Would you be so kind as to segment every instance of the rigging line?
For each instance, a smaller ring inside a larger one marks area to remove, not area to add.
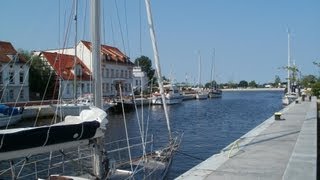
[[[124,102],[122,94],[122,91],[121,84],[119,84],[120,96],[121,103],[123,115],[123,119],[125,127],[126,136],[128,149],[129,156],[130,162],[131,171],[133,171],[133,167],[131,153],[129,140],[127,127],[125,114],[124,107]]]
[[[125,16],[125,25],[126,35],[127,41],[128,51],[127,49],[128,53],[129,58],[130,56],[130,49],[129,44],[130,46],[129,41],[129,29],[128,31],[129,27],[128,29],[127,14],[127,6],[126,2],[128,1],[124,1],[124,8],[125,12],[124,10]]]
[[[73,165],[74,163],[74,167],[76,167],[80,169],[82,169],[87,173],[92,176],[98,179],[97,175],[95,175],[95,174],[91,172],[91,170],[84,166],[86,168],[81,168],[81,165],[75,161],[77,161],[78,160],[74,160],[74,158],[67,154],[62,151],[64,150],[59,150],[59,151],[62,155],[70,160]],[[75,159],[80,159],[79,157]]]
[[[142,7],[141,9],[142,4],[142,2],[141,4],[142,0],[139,0],[139,45],[140,55],[142,55]],[[139,65],[139,60],[138,62],[138,67]]]
[[[87,18],[87,10],[88,2],[90,1],[85,1],[84,18],[83,16],[84,20],[83,21],[83,30],[82,39],[85,39],[86,30],[86,26],[87,22],[86,24]]]
[[[148,112],[147,121],[146,121],[147,123],[145,128],[146,128],[145,134],[146,140],[144,141],[147,141],[147,137],[149,128],[149,124],[151,111],[151,100],[147,103],[149,103],[148,106]],[[153,85],[153,77],[151,80],[150,87],[150,91],[151,91],[150,95],[150,99],[152,99],[152,95],[153,87],[152,89]]]
[[[133,88],[132,88],[131,89],[133,101],[135,107],[136,115],[137,117],[139,130],[141,138],[141,142],[143,146],[143,157],[144,157],[146,153],[145,150],[144,134],[143,130],[143,126],[140,122],[139,113],[137,108],[136,101],[133,90]],[[131,83],[131,88],[132,86],[132,85]],[[143,113],[142,116],[143,118]]]
[[[101,2],[102,6],[102,21],[103,25],[102,23],[103,33],[102,32],[103,35],[103,44],[106,44],[106,35],[105,20],[105,7],[103,3],[104,1]]]
[[[25,84],[27,79],[26,77],[28,77],[29,71],[27,71],[25,76],[24,77],[26,78],[24,78],[19,91],[18,92],[17,97],[16,99],[13,107],[16,107],[17,104],[21,94],[22,88],[23,90],[23,85]],[[13,109],[10,115],[9,121],[7,122],[6,129],[7,129],[9,125],[12,118],[12,116],[14,112]],[[19,58],[18,53],[17,53],[15,57],[15,61],[17,57],[18,58]],[[21,73],[17,72],[14,77],[19,73],[20,76],[20,74]],[[27,65],[28,60],[26,63]]]
[[[180,154],[188,157],[194,159],[201,161],[204,161],[205,159],[194,156],[178,150],[176,152]]]
[[[48,89],[50,83],[50,79],[51,79],[54,73],[52,71],[48,72],[50,73],[47,84],[46,83],[45,91],[43,93],[42,99],[40,105],[41,106],[42,106],[44,99]],[[37,113],[37,116],[36,117],[39,117],[40,113],[40,109]],[[37,122],[37,118],[36,119],[33,126],[35,127]]]
[[[117,2],[118,1],[114,0],[115,2],[116,11],[119,27],[121,36],[122,44],[124,49],[125,55],[127,51],[126,52],[126,48],[123,35],[121,24],[120,19],[119,13],[118,9]]]

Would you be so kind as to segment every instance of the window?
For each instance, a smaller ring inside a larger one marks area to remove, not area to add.
[[[107,67],[106,72],[106,77],[109,78],[109,69]]]
[[[87,86],[87,92],[90,92],[90,83],[88,83]]]
[[[105,77],[105,70],[106,69],[102,68],[102,77]]]
[[[123,70],[121,70],[120,77],[123,78],[123,72],[124,74]]]
[[[113,79],[114,75],[114,69],[111,69],[111,76]]]
[[[128,78],[128,73],[126,69],[125,72],[125,78]]]
[[[109,83],[106,83],[106,91],[108,94],[109,90]]]
[[[20,98],[21,100],[24,99],[24,92],[23,88],[20,92]]]
[[[12,100],[14,99],[14,91],[15,90],[11,89],[9,91],[9,99]]]
[[[10,84],[14,84],[14,72],[9,72],[9,82]]]
[[[3,77],[2,76],[3,72],[1,70],[0,75],[0,84],[3,84]]]
[[[66,90],[67,90],[66,94],[70,94],[70,84],[67,84]]]
[[[140,85],[139,84],[138,80],[136,80],[136,86]]]
[[[106,93],[106,84],[104,83],[102,83],[102,87],[103,93]]]
[[[132,74],[130,70],[129,71],[129,78],[133,77],[132,76]]]
[[[119,76],[119,70],[117,68],[116,73],[116,78],[120,77]]]
[[[23,84],[24,82],[24,72],[20,72],[19,75],[19,80],[20,84]]]

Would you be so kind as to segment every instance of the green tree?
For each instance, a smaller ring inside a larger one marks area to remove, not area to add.
[[[218,86],[216,82],[217,81],[212,80],[214,81],[209,82],[205,84],[205,88],[212,88]]]
[[[313,84],[312,87],[312,95],[319,97],[320,93],[320,82],[317,82]]]
[[[39,56],[32,56],[31,53],[23,50],[19,50],[19,53],[26,59],[28,64],[30,65],[29,74],[29,88],[31,97],[32,99],[32,94],[40,93],[40,99],[44,98],[45,99],[50,99],[54,98],[55,80],[55,75],[53,71],[43,62]]]
[[[238,85],[238,87],[245,88],[249,87],[248,86],[248,82],[244,80],[241,80]]]
[[[155,72],[155,71],[152,67],[152,61],[146,56],[142,56],[138,58],[136,58],[134,63],[138,66],[138,64],[141,68],[143,72],[144,71],[146,73],[149,80],[149,84],[150,83],[152,79],[154,83],[156,82],[154,78]]]
[[[281,80],[279,76],[277,75],[276,74],[275,79],[273,86],[275,87],[279,87],[281,83]]]
[[[303,76],[301,80],[301,85],[304,87],[310,87],[317,82],[317,78],[313,75],[305,75],[307,76]]]
[[[256,88],[258,86],[256,82],[253,80],[249,82],[248,86],[252,88]]]

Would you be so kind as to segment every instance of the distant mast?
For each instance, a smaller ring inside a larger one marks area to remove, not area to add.
[[[288,35],[288,58],[287,73],[287,80],[288,78],[287,83],[287,93],[289,94],[291,93],[291,89],[290,74],[290,66],[291,68],[290,62],[291,58],[290,53],[290,31],[288,27],[287,31]]]

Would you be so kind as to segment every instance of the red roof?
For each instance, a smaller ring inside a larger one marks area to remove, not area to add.
[[[74,63],[74,56],[72,55],[61,54],[57,53],[43,52],[41,53],[55,71],[58,76],[65,80],[74,80],[75,75],[74,75],[73,71],[75,64],[81,66],[82,70],[82,76],[77,76],[77,80],[90,80],[91,74],[90,70],[87,67],[78,57],[76,59],[76,63]]]
[[[101,45],[101,53],[104,55],[108,56],[110,59],[107,60],[123,63],[124,63],[128,64],[133,65],[133,64],[125,54],[121,52],[118,48],[106,45]],[[81,40],[83,41],[81,41],[90,51],[92,50],[92,46],[91,42]]]
[[[10,42],[0,41],[0,62],[7,63],[11,61],[11,57],[10,59],[9,55],[14,56],[18,55],[19,61],[17,62],[25,63],[26,61],[24,57],[17,53],[17,52],[14,48]]]

